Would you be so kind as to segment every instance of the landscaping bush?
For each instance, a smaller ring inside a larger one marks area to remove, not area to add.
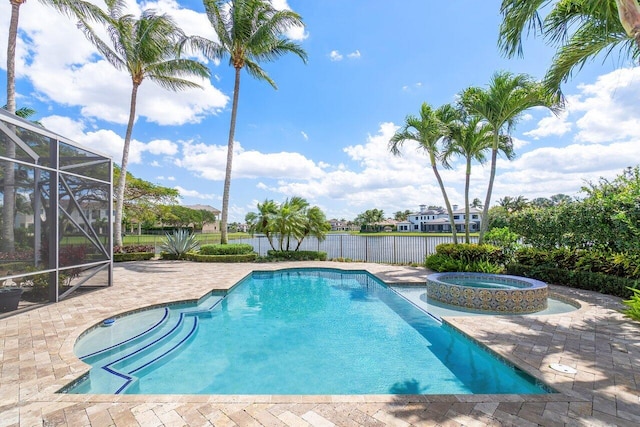
[[[173,259],[181,259],[181,256],[199,247],[199,243],[197,240],[195,235],[186,230],[178,230],[171,234],[167,234],[161,247],[162,251],[175,256]],[[171,259],[173,258],[165,258],[163,255],[163,259]]]
[[[253,251],[253,246],[249,244],[235,243],[230,244],[211,244],[201,245],[199,253],[201,255],[230,255],[251,254]]]
[[[636,254],[613,253],[597,250],[581,250],[555,249],[551,251],[547,251],[528,247],[524,247],[517,250],[514,257],[515,263],[530,266],[543,266],[545,267],[599,273],[632,279],[636,279],[640,278],[640,255]]]
[[[501,273],[504,269],[505,256],[501,249],[492,245],[462,244],[441,244],[436,247],[436,253],[425,258],[425,267],[438,272],[458,271],[466,272]]]
[[[154,253],[155,249],[154,245],[145,245],[139,244],[137,245],[126,245],[120,246],[116,245],[113,249],[114,254],[119,253],[136,253],[149,252]]]
[[[449,256],[440,254],[434,254],[425,258],[425,267],[436,272],[474,272],[499,274],[504,272],[504,267],[501,265],[493,263],[489,261],[477,261],[469,262],[462,260],[454,259]]]
[[[166,252],[162,251],[164,252],[161,252],[160,256],[162,260],[182,260],[186,259],[186,254],[178,254]]]
[[[501,248],[502,251],[506,258],[511,259],[513,256],[515,251],[521,246],[519,242],[520,236],[516,233],[512,231],[507,227],[493,227],[484,235],[484,242],[497,247]]]
[[[128,253],[113,253],[113,261],[116,262],[134,261],[149,260],[155,256],[155,252],[130,252],[132,253],[126,252]]]
[[[315,260],[322,261],[327,261],[327,253],[320,251],[282,251],[268,250],[266,260],[283,261],[311,261]]]
[[[484,261],[487,261],[496,264],[503,264],[505,260],[504,254],[500,248],[492,245],[460,244],[446,243],[448,244],[441,244],[436,246],[436,254],[444,255],[456,260],[460,260],[469,263]]]
[[[564,268],[559,268],[540,265],[535,266],[513,263],[506,266],[506,272],[509,274],[534,278],[548,283],[566,286],[598,292],[625,298],[630,298],[633,294],[633,289],[640,287],[640,280],[636,280],[614,276],[598,272],[583,271],[577,270],[568,270]]]
[[[640,321],[640,290],[631,288],[629,290],[633,293],[630,299],[622,302],[630,308],[623,310],[624,314],[631,318],[635,320]]]
[[[184,255],[184,259],[197,262],[218,262],[229,263],[250,262],[254,262],[258,255],[255,253],[231,254],[223,255],[205,255],[191,252]]]

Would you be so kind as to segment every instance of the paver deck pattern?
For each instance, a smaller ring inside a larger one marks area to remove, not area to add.
[[[629,321],[619,311],[622,307],[618,298],[585,291],[554,286],[551,291],[581,301],[582,308],[567,314],[536,316],[446,317],[447,322],[558,391],[547,395],[306,396],[142,395],[69,395],[55,392],[88,371],[89,367],[72,354],[74,343],[83,331],[109,317],[154,304],[199,298],[212,289],[227,289],[254,270],[270,270],[294,267],[326,267],[369,271],[388,283],[424,283],[426,270],[420,268],[358,263],[205,264],[175,261],[148,261],[116,264],[114,268],[114,286],[9,316],[0,319],[0,426],[349,426],[418,426],[427,425],[460,426],[501,425],[511,426],[601,425],[640,426],[640,324]],[[555,362],[576,368],[577,374],[563,374],[548,368]]]

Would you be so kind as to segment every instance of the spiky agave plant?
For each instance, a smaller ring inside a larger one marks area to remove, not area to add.
[[[181,229],[182,230],[175,230],[172,234],[166,233],[165,240],[161,246],[161,250],[169,254],[178,259],[188,252],[198,248],[200,243],[196,240],[196,236],[189,231]]]

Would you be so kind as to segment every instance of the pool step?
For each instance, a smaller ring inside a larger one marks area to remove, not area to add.
[[[112,344],[107,341],[108,346],[91,354],[81,357],[81,360],[94,366],[103,366],[124,357],[138,349],[146,347],[176,328],[181,320],[179,313],[172,312],[167,309],[166,313],[161,320],[142,333],[115,344]]]
[[[197,330],[198,322],[198,316],[190,316],[188,317],[181,313],[179,321],[174,328],[158,339],[103,367],[103,369],[108,370],[114,375],[118,375],[129,378],[131,383],[135,378],[135,374],[143,369],[148,369],[159,363],[167,361],[170,356],[175,356],[194,337]],[[116,394],[121,391],[115,391]]]

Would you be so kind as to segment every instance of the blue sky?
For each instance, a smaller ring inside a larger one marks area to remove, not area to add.
[[[388,216],[399,210],[416,210],[420,204],[443,205],[442,197],[425,155],[409,142],[399,158],[388,153],[387,142],[408,114],[417,114],[423,101],[436,107],[454,101],[456,94],[469,86],[487,86],[492,74],[501,69],[542,78],[554,51],[531,37],[525,43],[525,58],[504,59],[496,48],[500,18],[498,0],[436,2],[420,0],[385,1],[371,0],[276,0],[274,6],[293,9],[303,17],[306,26],[290,32],[309,54],[308,65],[292,55],[262,66],[278,84],[277,90],[242,73],[229,221],[242,221],[260,200],[301,196],[323,209],[329,218],[351,218],[368,209],[379,208]],[[614,177],[626,167],[640,164],[638,97],[640,90],[640,68],[616,56],[587,64],[563,88],[568,100],[566,111],[555,117],[545,110],[529,110],[513,132],[518,156],[513,162],[499,161],[493,202],[504,196],[546,197],[560,192],[575,196],[587,181]],[[130,78],[103,62],[72,21],[35,1],[21,6],[17,67],[18,106],[31,106],[46,127],[88,147],[94,148],[120,161],[131,87]],[[176,93],[166,91],[145,80],[141,88],[129,169],[135,175],[155,183],[180,189],[182,204],[208,204],[220,209],[233,85],[233,69],[225,62],[209,64],[213,76],[210,82],[202,82],[205,89]],[[170,13],[187,33],[214,37],[200,2],[164,0],[130,4],[133,14],[146,7]],[[463,204],[464,168],[461,161],[442,174],[452,203]],[[484,200],[489,167],[473,166],[471,196]],[[0,45],[6,46],[11,3],[0,1]],[[6,48],[0,49],[0,89],[6,94]]]

